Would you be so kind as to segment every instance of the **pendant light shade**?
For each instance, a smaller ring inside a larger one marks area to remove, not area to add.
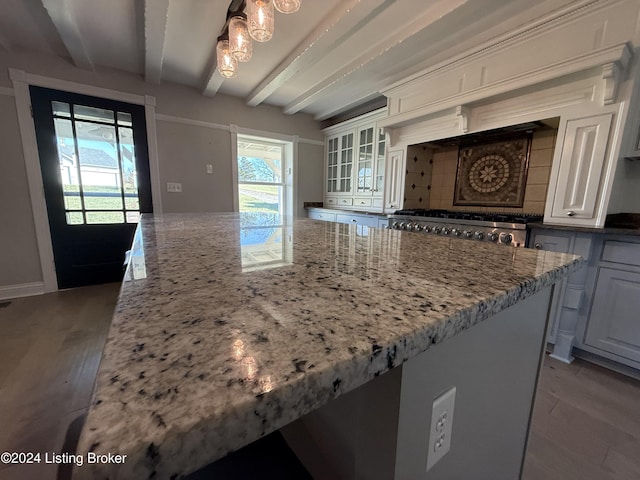
[[[249,33],[253,39],[259,42],[265,42],[271,39],[274,31],[274,6],[272,0],[247,0],[247,17]]]
[[[229,22],[229,47],[231,55],[239,62],[246,62],[250,60],[252,55],[252,44],[245,14],[233,16]]]
[[[287,14],[294,13],[299,10],[301,4],[301,0],[273,0],[274,5],[275,9],[282,13]]]
[[[237,74],[237,60],[231,54],[229,47],[229,39],[219,39],[217,43],[217,65],[219,73],[226,78],[234,78]]]

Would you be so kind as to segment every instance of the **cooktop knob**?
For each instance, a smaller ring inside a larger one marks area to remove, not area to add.
[[[464,229],[463,234],[466,238],[472,238],[474,235],[473,231],[469,230],[465,230]]]
[[[419,224],[415,224],[414,227],[414,231],[418,231],[416,232],[422,231],[424,227],[423,226]]]
[[[455,236],[459,236],[463,233],[458,229],[454,228],[451,233]]]
[[[405,226],[405,230],[410,231],[414,230],[413,229],[413,223],[408,222]]]
[[[425,225],[423,229],[425,233],[428,233],[432,232],[433,228],[433,227],[429,225]]]
[[[489,240],[494,242],[498,240],[499,236],[498,233],[494,232],[492,232],[487,235],[487,236]]]
[[[504,233],[500,234],[500,241],[505,244],[511,244],[513,237],[511,234],[507,233]]]
[[[485,236],[484,232],[480,231],[476,231],[475,234],[475,238],[478,240],[483,240]]]
[[[451,228],[449,227],[445,227],[442,229],[442,233],[445,235],[449,235],[451,232]]]
[[[398,229],[400,228],[399,223],[400,222],[393,222],[391,228],[394,229]]]
[[[438,226],[435,226],[433,229],[433,230],[436,234],[440,234],[442,231],[442,227]]]

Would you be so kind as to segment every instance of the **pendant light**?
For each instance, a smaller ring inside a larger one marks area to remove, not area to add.
[[[287,14],[294,13],[299,10],[301,4],[301,0],[273,0],[274,6],[276,10],[282,13]]]
[[[218,38],[216,50],[217,56],[217,67],[220,74],[226,78],[231,78],[236,77],[238,67],[236,58],[230,52],[228,36],[222,36]]]
[[[272,0],[247,0],[247,17],[249,33],[252,38],[259,42],[265,42],[271,39],[274,31],[274,6]]]
[[[239,62],[246,62],[250,60],[252,55],[252,44],[248,29],[246,13],[237,13],[229,19],[229,46],[231,55]]]

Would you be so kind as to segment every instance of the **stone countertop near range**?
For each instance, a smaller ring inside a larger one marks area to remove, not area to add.
[[[462,240],[300,218],[285,221],[235,214],[184,214],[152,216],[143,215],[100,365],[94,395],[76,453],[127,454],[125,464],[87,464],[75,468],[74,478],[179,478],[279,428],[483,320],[550,285],[581,267],[580,257],[530,249],[502,247]],[[269,259],[261,266],[256,260]]]

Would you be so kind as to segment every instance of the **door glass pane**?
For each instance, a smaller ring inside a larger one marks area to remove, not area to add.
[[[54,123],[57,139],[57,146],[61,180],[66,210],[82,210],[82,205],[80,194],[79,166],[76,158],[71,121],[57,118],[54,118]]]
[[[60,116],[70,118],[70,107],[68,103],[53,101],[52,103],[52,107],[53,115],[56,116]]]
[[[79,225],[84,224],[84,216],[82,212],[66,212],[67,224],[74,225]]]
[[[124,190],[125,202],[125,208],[128,210],[139,210],[139,204],[136,172],[135,167],[135,153],[133,139],[133,130],[130,128],[121,128],[118,129],[120,145],[120,158],[122,169],[122,181]],[[118,115],[122,114],[119,111]]]
[[[98,122],[103,122],[113,124],[115,123],[113,111],[104,109],[80,105],[74,105],[73,108],[74,113],[74,117],[78,120],[86,120]]]
[[[87,224],[113,224],[124,223],[124,214],[122,211],[116,212],[95,212],[97,211],[90,212],[85,212]]]
[[[118,125],[123,126],[132,126],[132,117],[130,113],[122,112],[117,112],[117,121]]]

